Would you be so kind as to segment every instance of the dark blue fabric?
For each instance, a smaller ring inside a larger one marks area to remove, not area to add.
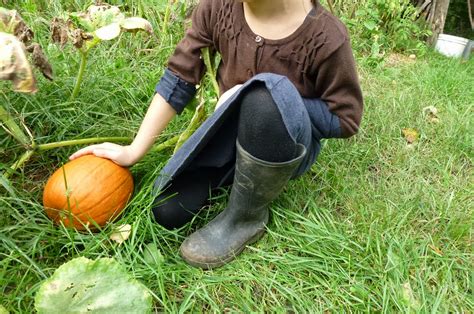
[[[196,90],[195,86],[179,78],[178,76],[168,69],[166,69],[164,74],[160,81],[157,85],[155,91],[161,95],[176,111],[179,115],[183,111],[186,106],[196,94]],[[312,99],[302,98],[308,112],[312,125],[313,136],[320,139],[327,138],[337,138],[341,137],[341,131],[339,119],[337,116],[330,112],[326,103],[320,99]]]
[[[325,138],[341,138],[341,131],[339,118],[334,114],[329,111],[328,106],[325,102],[319,99],[307,99],[303,98],[304,103],[311,121],[313,137],[322,139]]]
[[[208,118],[170,159],[161,172],[155,183],[155,190],[159,191],[168,184],[170,180],[186,169],[198,168],[204,166],[214,167],[228,163],[235,157],[235,143],[237,135],[238,99],[246,88],[255,81],[263,82],[277,105],[289,134],[295,143],[303,144],[307,150],[306,156],[292,177],[296,177],[307,171],[315,161],[321,149],[320,140],[326,136],[338,136],[340,132],[339,119],[327,110],[327,107],[323,101],[315,99],[303,99],[291,81],[284,76],[271,73],[262,73],[255,76],[241,86],[239,90],[228,99]]]
[[[165,72],[160,81],[156,86],[155,91],[163,97],[179,115],[183,111],[185,107],[192,99],[196,93],[196,88],[194,85],[187,82],[179,78],[178,76],[168,69],[166,69]]]

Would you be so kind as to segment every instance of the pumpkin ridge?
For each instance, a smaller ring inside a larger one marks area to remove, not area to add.
[[[94,176],[98,172],[104,167],[109,167],[111,162],[115,166],[119,166],[107,159],[90,155],[88,155],[82,162],[81,164],[88,163],[88,166],[90,166],[89,164],[94,158],[98,160],[94,161],[96,162],[100,159],[100,163],[93,168],[87,170],[89,171],[84,171],[84,175],[76,180],[75,182],[85,181],[87,177]],[[76,194],[81,194],[82,198],[80,199],[78,203],[85,199],[88,199],[92,191],[87,193],[83,193],[80,189]],[[77,218],[81,216],[81,215],[89,213],[91,211],[86,209],[87,210],[83,211],[76,213]],[[103,181],[110,179],[111,175],[107,176],[103,176],[99,179]],[[113,189],[107,189],[110,191],[104,199],[114,192],[117,188]],[[63,208],[67,208],[67,197],[65,201],[61,207]],[[76,209],[80,209],[75,203],[71,208]],[[87,208],[91,208],[91,206],[87,206]]]
[[[104,160],[105,159],[101,158],[101,163],[90,169],[78,173],[83,173],[83,175],[74,179],[75,182],[81,182],[87,180],[86,178],[92,176],[102,169],[101,168],[104,164]],[[85,164],[89,167],[92,165],[90,156],[86,156],[81,162],[73,166],[80,167]],[[68,208],[68,200],[67,195],[63,204],[59,207],[64,208]],[[81,192],[81,190],[75,194],[81,194],[83,200],[85,199],[92,193],[90,192],[84,195]],[[78,206],[71,204],[71,209],[78,209]],[[72,172],[72,176],[76,176],[78,172],[73,170]],[[67,190],[65,185],[63,185],[65,195]],[[67,169],[66,168],[66,182],[67,180]],[[64,179],[61,179],[61,182],[64,183]],[[72,191],[76,190],[76,186]],[[70,196],[69,200],[71,200]],[[107,178],[102,178],[105,179]]]
[[[122,200],[116,203],[123,203],[126,205],[127,202],[133,194],[133,182],[132,185],[132,191],[129,193],[128,194],[125,200]],[[101,215],[97,216],[96,215],[96,220],[98,220],[102,218],[102,217],[107,215],[111,212],[107,213],[102,213]],[[117,213],[117,209],[116,208],[113,212],[113,213],[110,218],[114,218],[114,216],[120,214],[120,212]],[[125,185],[127,180],[129,179],[125,177],[122,183],[119,187],[121,187]],[[104,198],[101,202],[96,205],[98,205],[105,201],[106,200],[108,200],[109,194],[106,199],[104,196]],[[120,211],[123,211],[123,207],[122,210]]]
[[[79,213],[76,213],[74,217],[77,219],[82,219],[82,218],[86,219],[91,218],[91,215],[87,215],[89,214],[93,211],[103,203],[109,200],[110,195],[114,193],[117,189],[123,186],[128,179],[127,177],[124,177],[121,184],[116,187],[117,188],[111,189],[110,189],[109,193],[103,197],[101,201],[93,206],[88,206],[88,209]],[[97,220],[103,216],[107,215],[111,212],[106,212],[101,215],[97,216],[94,220]],[[90,193],[84,197],[84,198],[88,198],[87,197]],[[124,202],[117,202],[119,204]],[[117,212],[115,208],[114,213]],[[85,217],[82,216],[86,215]],[[131,192],[130,195],[132,194]]]
[[[112,219],[112,220],[116,218],[117,216],[123,212],[124,206],[119,212],[116,208],[111,215],[110,212],[104,213],[100,215],[95,218],[96,221],[101,219],[105,216],[109,215],[109,220]],[[132,193],[130,193],[126,200],[128,200]]]

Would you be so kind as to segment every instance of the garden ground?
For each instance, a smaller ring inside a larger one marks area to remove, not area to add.
[[[60,149],[37,155],[0,190],[0,304],[11,312],[32,313],[34,295],[42,281],[51,275],[57,267],[75,257],[114,257],[153,294],[155,311],[274,311],[279,312],[334,311],[473,312],[472,286],[473,252],[473,187],[472,183],[474,78],[474,60],[463,62],[429,52],[414,59],[394,53],[377,66],[367,66],[364,57],[359,57],[361,83],[365,98],[365,113],[359,134],[349,140],[327,140],[318,161],[305,176],[291,182],[285,192],[272,205],[271,218],[266,235],[230,264],[212,271],[205,271],[188,266],[178,255],[179,245],[186,236],[203,225],[225,207],[227,191],[215,196],[210,205],[193,222],[179,230],[169,232],[154,223],[149,213],[152,200],[150,191],[153,180],[172,152],[151,153],[131,169],[136,183],[135,195],[122,217],[99,233],[81,233],[53,225],[45,215],[41,203],[42,188],[49,175],[77,148]],[[92,55],[79,100],[68,101],[78,60],[71,49],[62,50],[46,43],[47,52],[55,66],[56,79],[52,84],[40,79],[40,91],[35,97],[2,92],[1,100],[9,110],[20,114],[40,142],[99,136],[134,136],[173,45],[158,41],[129,43],[125,37]],[[16,159],[23,151],[0,129],[0,161],[4,168]],[[116,226],[132,224],[132,235],[122,245],[108,239]],[[181,131],[193,113],[188,112],[172,123],[163,136],[167,138]],[[48,24],[40,18],[27,16],[44,34]],[[402,133],[403,129],[412,129],[418,134],[410,144]]]

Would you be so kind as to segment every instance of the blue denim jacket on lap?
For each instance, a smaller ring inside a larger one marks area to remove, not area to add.
[[[317,139],[330,138],[336,138],[341,137],[341,131],[339,118],[334,114],[330,112],[326,103],[320,99],[316,99],[302,98],[311,120],[313,137]],[[160,94],[171,106],[178,114],[181,114],[185,107],[192,99],[196,93],[196,87],[180,78],[167,68],[164,74],[155,89],[156,93]]]

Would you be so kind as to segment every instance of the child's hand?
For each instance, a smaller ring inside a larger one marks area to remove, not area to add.
[[[70,156],[69,159],[73,160],[84,155],[92,154],[98,157],[107,158],[111,160],[117,164],[125,167],[130,166],[136,163],[136,159],[132,151],[130,146],[123,146],[116,144],[106,142],[106,143],[99,144],[88,146],[79,150]]]

